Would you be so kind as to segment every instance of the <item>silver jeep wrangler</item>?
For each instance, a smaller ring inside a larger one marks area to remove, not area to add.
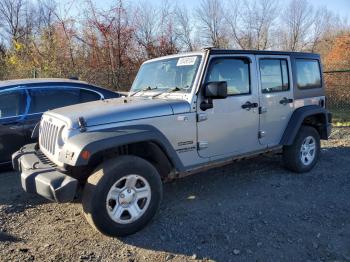
[[[145,62],[141,67],[127,97],[86,103],[62,108],[46,112],[32,135],[39,138],[39,143],[27,145],[13,155],[13,167],[20,171],[22,187],[25,191],[38,194],[48,199],[59,202],[69,202],[82,193],[81,199],[84,213],[90,224],[102,233],[113,236],[123,236],[134,233],[143,228],[154,217],[162,198],[162,181],[173,179],[215,166],[226,164],[236,160],[268,152],[282,152],[285,166],[293,172],[307,172],[315,166],[320,154],[320,139],[328,139],[331,127],[331,115],[325,108],[325,92],[320,59],[318,54],[289,52],[226,50],[208,48],[203,51],[162,57]]]

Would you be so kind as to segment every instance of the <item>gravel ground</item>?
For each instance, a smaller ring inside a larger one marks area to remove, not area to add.
[[[244,161],[169,183],[164,186],[164,199],[159,213],[149,226],[135,235],[120,239],[106,237],[93,230],[87,223],[81,213],[80,204],[76,203],[60,205],[48,202],[40,197],[27,194],[22,191],[18,175],[13,172],[0,173],[0,261],[153,261],[191,261],[196,260],[237,261],[350,261],[350,128],[335,128],[330,141],[324,142],[320,161],[312,172],[300,175],[286,171],[282,166],[280,156],[266,156]]]

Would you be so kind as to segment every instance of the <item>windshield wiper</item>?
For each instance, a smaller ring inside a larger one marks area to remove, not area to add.
[[[136,91],[132,94],[129,96],[133,96],[141,92],[146,91],[153,90],[157,89],[157,87],[153,87],[153,88],[150,86],[148,86],[148,87],[140,89]]]
[[[173,87],[160,92],[152,96],[152,98],[153,98],[165,93],[171,93],[186,89],[189,87],[187,86],[183,88],[175,87]]]

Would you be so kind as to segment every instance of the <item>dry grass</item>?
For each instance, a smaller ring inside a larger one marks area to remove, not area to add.
[[[333,126],[342,127],[347,126],[345,127],[350,127],[350,109],[341,109],[343,110],[336,109],[332,109],[330,110],[332,113],[332,122]]]

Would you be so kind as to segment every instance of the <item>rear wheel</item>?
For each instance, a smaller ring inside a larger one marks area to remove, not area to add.
[[[89,223],[99,231],[106,235],[115,236],[124,236],[135,233],[141,229],[153,218],[159,207],[162,196],[162,183],[156,168],[144,159],[134,156],[121,156],[110,160],[100,165],[94,173],[89,177],[84,189],[82,202],[83,206],[83,211]]]
[[[306,172],[310,170],[314,167],[318,160],[320,151],[320,137],[316,129],[310,126],[302,126],[299,131],[292,145],[284,147],[283,157],[284,161],[286,167],[291,170],[299,173]]]

